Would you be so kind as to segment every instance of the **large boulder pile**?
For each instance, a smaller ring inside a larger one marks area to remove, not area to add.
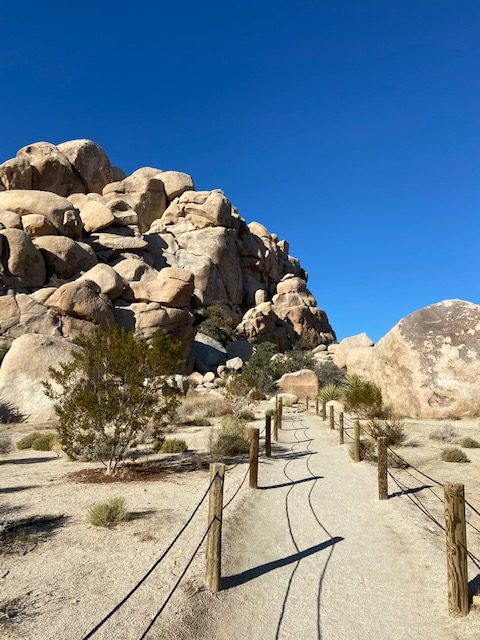
[[[42,141],[22,148],[14,158],[0,164],[0,341],[9,342],[24,334],[34,333],[70,340],[98,325],[108,328],[114,321],[149,338],[159,327],[183,342],[187,374],[197,360],[202,371],[219,366],[218,357],[206,365],[201,339],[192,347],[204,308],[216,304],[236,327],[235,337],[253,343],[272,341],[283,351],[303,337],[313,347],[336,340],[326,315],[307,288],[307,276],[297,260],[289,255],[288,244],[257,222],[247,224],[221,190],[197,191],[189,174],[144,166],[128,176],[113,166],[104,151],[91,140],[75,140],[56,145]],[[220,361],[227,361],[227,348]]]

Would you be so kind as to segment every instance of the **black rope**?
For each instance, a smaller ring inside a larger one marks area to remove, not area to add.
[[[209,531],[215,521],[215,517],[210,523],[210,524],[203,535],[193,554],[190,558],[186,566],[180,575],[176,582],[174,586],[160,608],[156,613],[147,627],[138,640],[144,640],[156,621],[163,611],[178,587],[181,581],[187,572],[190,566],[203,543],[206,538]]]
[[[244,484],[250,469],[251,465],[251,463],[250,463],[240,484],[234,493],[224,506],[223,505],[222,511],[226,509],[233,501],[241,489],[243,485]]]
[[[115,613],[122,607],[125,603],[138,589],[158,566],[166,556],[191,522],[208,494],[218,474],[215,475],[201,499],[185,523],[172,541],[159,558],[155,562],[146,573],[136,584],[108,614],[106,614],[98,624],[81,639],[83,640],[89,640],[111,617]]]

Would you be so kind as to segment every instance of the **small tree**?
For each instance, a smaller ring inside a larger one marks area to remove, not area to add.
[[[57,429],[62,447],[69,457],[101,461],[106,466],[107,474],[113,474],[129,449],[143,443],[147,437],[158,438],[165,427],[167,421],[172,419],[178,403],[176,396],[166,387],[166,376],[176,373],[181,364],[181,343],[172,340],[164,331],[157,331],[149,345],[146,340],[114,324],[110,330],[104,331],[98,328],[92,334],[78,338],[75,343],[82,348],[75,352],[70,362],[60,364],[58,369],[50,368],[51,381],[43,383],[46,396],[56,401],[55,411],[59,419]]]

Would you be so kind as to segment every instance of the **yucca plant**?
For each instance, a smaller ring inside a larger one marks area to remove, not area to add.
[[[320,389],[319,393],[319,397],[322,402],[326,402],[334,400],[340,400],[342,397],[342,389],[338,384],[330,383],[325,385]]]
[[[375,384],[356,375],[351,375],[347,377],[343,386],[343,398],[347,410],[366,417],[374,417],[382,414],[383,404],[381,390]]]

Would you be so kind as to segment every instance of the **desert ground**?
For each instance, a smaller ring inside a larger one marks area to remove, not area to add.
[[[309,639],[377,638],[430,640],[480,637],[480,613],[473,609],[465,620],[448,617],[444,532],[418,508],[418,501],[438,523],[443,519],[442,489],[411,470],[391,469],[391,473],[411,492],[403,494],[390,479],[388,502],[378,502],[376,467],[366,461],[355,465],[348,454],[348,443],[340,447],[337,433],[311,411],[286,409],[285,422],[271,459],[261,458],[258,491],[243,484],[248,463],[230,464],[225,481],[225,502],[236,495],[224,513],[223,550],[224,589],[216,595],[203,591],[204,547],[199,552],[166,608],[146,637],[177,639]],[[205,463],[210,427],[181,426],[174,433],[187,441],[190,450],[184,454],[152,454],[146,460],[155,463],[156,473],[134,481],[86,482],[85,477],[98,465],[71,461],[55,452],[15,451],[0,458],[1,523],[37,517],[45,520],[23,531],[13,540],[3,535],[0,560],[2,637],[39,639],[82,638],[148,570],[177,533],[207,489],[209,478]],[[206,530],[206,500],[177,544],[128,602],[93,637],[138,639],[171,590]],[[409,435],[408,444],[397,449],[401,456],[432,478],[465,483],[467,501],[480,507],[480,449],[465,449],[471,464],[441,462],[440,453],[445,444],[428,438],[429,434],[448,423],[461,435],[480,439],[480,422],[471,419],[458,421],[405,421]],[[116,495],[125,497],[131,514],[127,521],[107,530],[86,524],[86,511],[91,504]],[[480,517],[467,508],[469,550],[480,557]],[[2,425],[1,432],[17,440],[40,425]],[[480,590],[479,570],[469,562],[469,577],[473,593]],[[265,404],[261,403],[251,426],[263,427]]]

